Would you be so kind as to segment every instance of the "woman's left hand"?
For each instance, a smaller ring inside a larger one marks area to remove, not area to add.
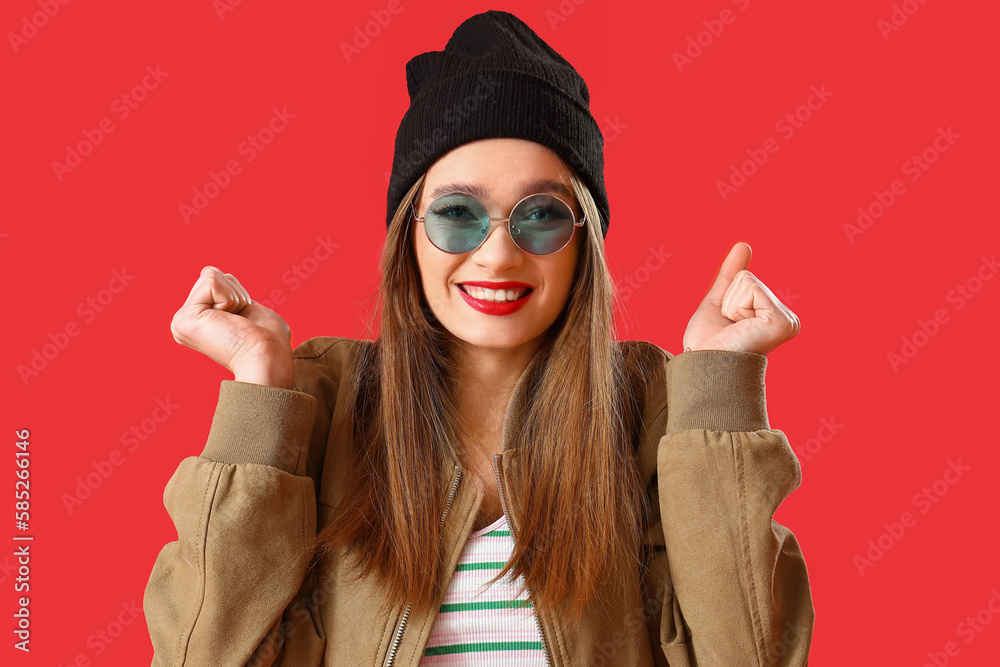
[[[746,242],[738,242],[730,251],[713,286],[688,323],[683,339],[684,348],[694,350],[710,349],[751,352],[766,354],[798,334],[800,327],[799,318],[786,306],[755,276],[748,269],[751,257],[751,248]]]

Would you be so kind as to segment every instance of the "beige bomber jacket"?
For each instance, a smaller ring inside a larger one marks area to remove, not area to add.
[[[418,666],[441,600],[425,609],[404,605],[385,618],[374,614],[381,594],[375,582],[350,576],[338,552],[307,571],[306,542],[328,521],[341,499],[352,436],[346,412],[349,362],[367,341],[338,337],[316,337],[294,349],[295,390],[222,380],[217,407],[203,452],[182,460],[165,487],[163,501],[179,537],[165,545],[157,556],[146,587],[143,604],[154,652],[152,665],[213,667]],[[555,613],[536,615],[550,666],[735,666],[806,665],[815,620],[806,562],[793,532],[772,520],[776,508],[801,482],[800,466],[783,432],[769,428],[765,400],[766,357],[757,353],[704,350],[674,355],[647,341],[621,341],[625,353],[645,355],[655,372],[642,398],[637,457],[654,512],[644,539],[644,559],[625,589],[614,592],[612,608],[595,609],[572,631]],[[440,596],[444,593],[474,523],[484,493],[479,481],[456,466],[446,480],[450,500],[443,516],[447,547]],[[519,449],[510,436],[526,407],[526,378],[537,356],[516,384],[504,421],[501,453],[494,458],[497,481],[515,537],[524,490],[514,484]]]

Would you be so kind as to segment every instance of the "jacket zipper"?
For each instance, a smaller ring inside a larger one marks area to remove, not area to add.
[[[511,529],[512,537],[516,542],[516,532],[507,510],[504,497],[502,492],[500,476],[497,462],[501,455],[499,453],[494,455],[493,460],[493,464],[499,497],[504,515],[508,517],[508,525]],[[538,616],[537,612],[532,614],[542,640],[542,645],[545,657],[545,665],[551,665],[552,663],[548,648],[548,644],[545,633]]]
[[[407,606],[400,620],[395,633],[385,662],[383,667],[389,667],[393,664],[401,637],[407,621],[412,605],[411,601]],[[441,518],[441,525],[443,526],[448,512],[455,496],[459,482],[462,476],[462,471],[456,463],[455,468],[457,473],[448,497],[447,503]]]

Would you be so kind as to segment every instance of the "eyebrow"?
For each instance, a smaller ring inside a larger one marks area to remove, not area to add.
[[[539,179],[522,184],[516,194],[517,201],[529,195],[542,192],[562,195],[571,202],[575,200],[574,194],[565,184],[547,179]],[[439,185],[429,195],[431,201],[442,195],[457,192],[464,192],[471,195],[484,202],[493,202],[488,190],[476,183],[460,182]]]

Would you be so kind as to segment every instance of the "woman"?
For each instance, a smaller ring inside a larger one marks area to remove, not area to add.
[[[602,245],[611,220],[603,180],[602,142],[582,77],[527,26],[508,12],[488,11],[464,21],[443,51],[420,54],[406,65],[411,104],[397,134],[389,198],[376,340],[319,336],[291,349],[289,328],[277,314],[253,301],[234,275],[206,266],[171,326],[176,339],[230,368],[203,453],[182,461],[163,495],[179,536],[159,553],[143,600],[155,652],[153,665],[359,665],[476,664],[627,665],[805,665],[814,619],[806,565],[793,533],[771,519],[779,503],[800,484],[800,469],[783,433],[769,428],[764,395],[765,354],[798,333],[799,321],[748,270],[750,246],[736,243],[684,334],[685,353],[675,356],[647,342],[612,340],[612,288]]]

